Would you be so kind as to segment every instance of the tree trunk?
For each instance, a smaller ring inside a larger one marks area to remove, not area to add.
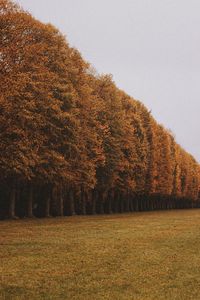
[[[113,194],[113,191],[110,191],[108,194],[108,200],[107,198],[108,204],[108,214],[112,214],[113,213],[112,210]]]
[[[16,193],[16,189],[14,181],[11,186],[10,196],[9,209],[9,218],[14,219],[16,218],[15,213],[15,207]]]
[[[28,201],[27,210],[27,216],[28,218],[32,218],[34,217],[33,214],[33,187],[31,183],[30,182],[29,189]]]
[[[143,211],[143,199],[140,197],[142,196],[138,196],[139,203],[138,201],[138,207],[139,211]]]
[[[100,214],[104,214],[104,193],[102,192],[103,193],[99,192],[99,200],[98,198],[99,202],[99,212]]]
[[[133,199],[132,195],[129,194],[129,208],[130,212],[133,212],[134,210],[133,203]]]
[[[83,188],[81,190],[81,204],[82,208],[81,213],[82,215],[86,215],[86,205],[85,196],[85,192]]]
[[[151,205],[150,204],[149,197],[147,196],[145,196],[146,200],[146,210],[149,211],[151,210]]]
[[[123,213],[124,211],[124,199],[122,194],[120,193],[119,192],[119,197],[120,209],[120,213]]]
[[[119,211],[119,202],[118,195],[117,191],[114,195],[114,209],[115,213],[118,213]]]
[[[92,193],[92,203],[91,210],[91,214],[94,215],[96,214],[96,193],[98,193],[94,190]]]
[[[75,208],[74,198],[74,194],[72,189],[70,189],[69,192],[69,203],[70,213],[69,211],[70,215],[74,216],[72,215],[76,215]]]
[[[46,218],[50,217],[50,195],[48,195],[47,199],[46,197],[45,206],[45,217],[48,217]]]
[[[143,205],[143,211],[146,211],[147,209],[147,204],[146,199],[143,195],[142,197]]]
[[[57,215],[62,217],[63,215],[64,217],[64,206],[63,191],[62,186],[57,186],[55,189],[55,195],[54,193],[55,199],[55,203],[57,207],[56,212],[57,210]]]
[[[150,196],[149,200],[150,198],[151,209],[153,212],[154,208],[154,202],[152,197],[150,195],[149,198]]]
[[[102,201],[100,201],[100,209],[99,213],[102,214],[104,214],[104,202]]]
[[[130,210],[129,205],[130,207],[129,200],[129,195],[128,191],[125,195],[125,204],[124,202],[125,206],[124,204],[125,208],[124,206],[125,212],[129,212]]]
[[[60,212],[59,213],[60,216],[64,216],[64,202],[62,194],[62,192],[59,196],[59,205],[60,203],[59,208]]]

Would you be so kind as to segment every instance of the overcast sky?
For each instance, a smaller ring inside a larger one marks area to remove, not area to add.
[[[154,117],[167,128],[172,130],[178,142],[200,162],[200,139],[199,135],[200,121],[200,14],[200,0],[194,0],[64,0],[16,0],[38,19],[44,22],[50,22],[56,26],[66,35],[70,45],[79,49],[85,59],[89,61],[99,73],[111,73],[118,87],[122,89],[135,98],[140,100],[151,110]]]

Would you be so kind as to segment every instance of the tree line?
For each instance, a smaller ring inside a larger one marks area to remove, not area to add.
[[[12,1],[0,0],[0,167],[0,218],[31,217],[35,216],[42,217],[82,214],[109,213],[163,209],[199,207],[199,165],[194,158],[178,145],[170,132],[158,124],[144,105],[117,88],[110,75],[98,75],[82,57],[77,49],[70,47],[64,36],[53,25],[41,23]]]

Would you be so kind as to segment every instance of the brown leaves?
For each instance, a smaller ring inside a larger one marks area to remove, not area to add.
[[[171,134],[155,121],[143,104],[133,99],[117,88],[110,75],[98,75],[92,71],[88,63],[84,61],[79,52],[75,49],[70,47],[64,37],[54,26],[42,24],[9,0],[0,0],[0,78],[1,82],[0,91],[0,167],[2,176],[6,178],[12,175],[20,176],[26,180],[33,179],[40,182],[78,186],[89,189],[128,191],[134,194],[155,194],[196,199],[199,191],[199,166],[196,161],[177,144]]]

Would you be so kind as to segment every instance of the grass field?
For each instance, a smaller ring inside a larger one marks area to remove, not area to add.
[[[177,210],[173,211],[151,212],[106,216],[68,217],[64,218],[5,221],[0,223],[0,280],[1,286],[0,299],[71,299],[80,300],[117,299],[121,300],[126,299],[171,299],[200,299],[200,210]]]

